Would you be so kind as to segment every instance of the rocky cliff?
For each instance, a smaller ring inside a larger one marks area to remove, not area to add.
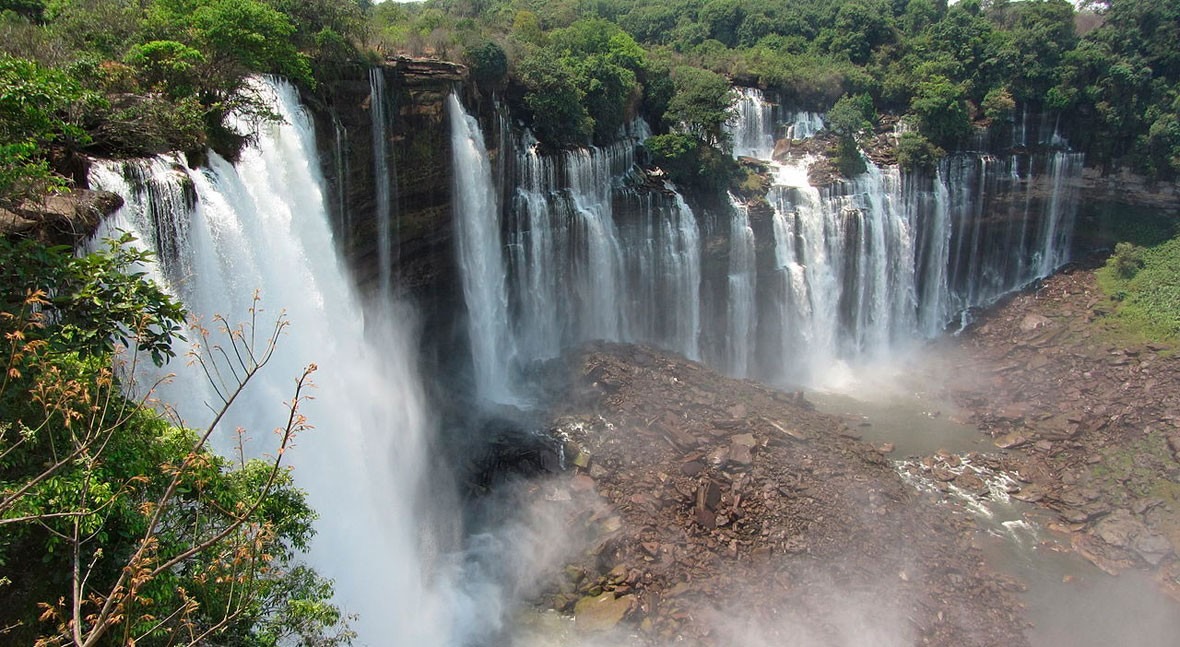
[[[399,58],[371,70],[358,68],[338,80],[324,83],[314,95],[304,97],[313,114],[318,134],[317,143],[329,192],[328,201],[335,221],[337,237],[363,290],[374,289],[378,274],[379,226],[383,217],[391,220],[392,249],[399,272],[399,284],[416,293],[454,282],[453,255],[449,253],[451,221],[451,159],[444,101],[452,89],[463,84],[466,72],[464,67],[453,63]],[[390,205],[379,205],[378,184],[388,182]],[[387,156],[384,166],[374,153],[381,151]],[[381,215],[377,210],[384,207],[390,211]],[[383,170],[388,177],[376,177]]]
[[[121,197],[109,192],[78,189],[66,193],[50,195],[40,202],[28,201],[10,209],[0,208],[0,236],[19,238],[32,238],[47,244],[60,245],[77,245],[93,234],[102,219],[116,211],[123,203]]]

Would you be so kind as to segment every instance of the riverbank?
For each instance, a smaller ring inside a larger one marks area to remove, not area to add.
[[[1023,645],[1026,621],[1014,594],[1022,585],[988,569],[973,542],[972,520],[932,502],[903,481],[885,455],[892,448],[867,444],[838,417],[820,413],[801,395],[782,393],[750,381],[728,379],[696,363],[641,347],[601,344],[569,361],[565,386],[557,395],[551,432],[564,440],[569,471],[545,487],[545,498],[573,504],[564,523],[567,534],[584,538],[586,548],[542,595],[539,603],[573,615],[580,633],[620,632],[643,644],[734,644]]]
[[[1180,602],[1180,430],[1180,362],[1175,349],[1162,344],[1130,343],[1112,331],[1106,316],[1111,307],[1098,288],[1093,267],[1074,266],[988,311],[959,340],[968,360],[961,373],[972,376],[972,383],[952,385],[951,396],[969,412],[970,420],[991,436],[996,449],[988,455],[996,470],[1017,477],[1010,488],[1012,497],[1043,507],[1054,514],[1049,524],[1071,548],[1109,574],[1136,568],[1150,572],[1163,590]]]

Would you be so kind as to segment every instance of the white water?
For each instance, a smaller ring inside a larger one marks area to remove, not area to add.
[[[448,119],[451,125],[451,144],[454,163],[455,229],[463,289],[468,311],[467,322],[475,376],[476,393],[485,400],[503,403],[514,401],[511,374],[515,353],[508,316],[508,299],[501,239],[501,219],[488,156],[477,120],[465,112],[456,94],[452,93],[447,100]]]
[[[900,343],[940,334],[954,314],[987,304],[1067,263],[1078,197],[1073,181],[1081,173],[1082,155],[1059,151],[1048,156],[1046,168],[1034,178],[1034,158],[1014,155],[998,159],[988,155],[962,154],[949,157],[934,177],[925,180],[867,162],[867,173],[818,189],[807,185],[808,158],[778,163],[762,157],[774,170],[774,183],[767,197],[771,206],[776,290],[759,289],[752,305],[747,298],[750,291],[737,268],[755,265],[744,254],[753,249],[747,212],[735,208],[731,223],[725,366],[735,373],[782,383],[830,386],[848,372],[848,363],[864,363],[889,356]],[[744,89],[737,102],[737,119],[731,126],[736,154],[761,154],[773,149],[774,132],[783,130],[794,138],[814,134],[816,117],[807,113],[786,116],[789,123],[775,124],[767,103],[756,89]],[[761,359],[757,366],[746,361],[752,353]],[[760,327],[756,334],[749,330],[751,320]]]
[[[149,247],[161,225],[158,214],[167,213],[176,235],[177,259],[162,252],[160,277],[206,325],[216,312],[233,323],[248,320],[254,290],[261,293],[260,329],[265,330],[281,311],[291,323],[271,364],[263,368],[231,411],[217,438],[217,448],[230,452],[237,444],[234,427],[247,429],[249,455],[273,452],[270,430],[283,424],[295,379],[307,364],[316,363],[314,398],[301,407],[315,428],[302,434],[287,454],[296,480],[321,518],[308,559],[319,572],[335,580],[337,599],[349,612],[361,614],[356,624],[363,645],[448,645],[450,603],[443,604],[426,572],[433,564],[432,521],[419,507],[430,424],[414,364],[413,337],[398,306],[387,302],[364,311],[333,246],[311,127],[299,106],[295,91],[285,83],[263,82],[260,88],[274,96],[274,108],[288,123],[261,128],[257,145],[247,149],[235,167],[214,154],[204,171],[188,171],[177,161],[162,158],[128,165],[149,191],[136,190],[118,163],[95,166],[92,184],[122,194],[128,204],[103,227],[134,230]],[[213,401],[208,383],[194,368],[176,360],[169,367],[178,377],[158,395],[173,404],[189,425],[199,427],[211,417],[206,404]],[[433,514],[445,517],[445,497],[434,491]],[[180,209],[189,182],[197,201]]]
[[[635,136],[606,148],[585,149],[544,156],[530,137],[518,145],[515,159],[516,189],[509,210],[508,234],[510,298],[513,304],[512,326],[522,362],[553,358],[564,349],[592,339],[656,344],[695,359],[700,356],[701,312],[701,240],[696,218],[683,199],[669,187],[665,192],[633,190],[624,185],[633,165],[635,139],[645,136],[645,128],[635,127]]]
[[[769,160],[774,149],[774,106],[767,102],[761,92],[752,88],[735,88],[734,93],[738,96],[734,106],[735,118],[726,125],[732,140],[732,149],[734,157],[743,156]]]
[[[720,221],[704,230],[677,192],[632,187],[635,143],[646,134],[641,128],[612,146],[545,155],[527,135],[517,146],[507,183],[513,187],[500,240],[496,188],[475,126],[460,137],[471,144],[456,150],[458,204],[483,204],[463,209],[460,237],[472,237],[472,246],[460,241],[467,304],[473,314],[472,343],[477,375],[501,381],[516,367],[558,356],[561,351],[592,339],[645,343],[711,362],[732,374],[784,384],[831,386],[843,382],[856,365],[887,358],[904,343],[941,334],[955,315],[986,304],[1066,263],[1077,199],[1072,180],[1080,173],[1081,156],[1060,151],[1047,158],[966,154],[951,156],[930,179],[867,163],[867,173],[817,189],[806,178],[811,158],[792,157],[780,163],[769,160],[777,134],[806,139],[824,127],[820,114],[784,112],[753,89],[740,89],[730,130],[736,154],[762,156],[773,171],[769,222],[754,222],[753,214],[734,198],[727,213],[707,215]]]

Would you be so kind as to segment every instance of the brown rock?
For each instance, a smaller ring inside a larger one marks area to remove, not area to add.
[[[1035,313],[1027,313],[1021,320],[1019,327],[1021,331],[1028,332],[1052,326],[1053,324],[1052,320],[1042,315]]]
[[[578,630],[584,632],[598,632],[607,631],[617,626],[629,612],[637,601],[634,595],[626,595],[616,598],[614,594],[608,592],[595,597],[588,596],[581,599],[575,604],[574,611],[575,623]]]
[[[738,466],[745,467],[751,465],[753,461],[751,449],[748,445],[735,443],[731,444],[728,452],[729,456],[729,463]]]
[[[595,487],[595,482],[593,478],[584,474],[578,474],[572,478],[570,484],[571,489],[578,492],[586,492],[593,491]]]
[[[1002,449],[1010,449],[1020,447],[1029,443],[1029,439],[1019,432],[1011,432],[998,438],[994,442],[995,446]]]

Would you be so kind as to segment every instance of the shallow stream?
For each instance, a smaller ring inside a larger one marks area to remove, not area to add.
[[[830,390],[809,392],[807,396],[820,410],[845,418],[850,428],[873,445],[894,444],[894,451],[889,454],[905,480],[974,518],[979,529],[976,541],[992,568],[1012,576],[1028,588],[1021,596],[1031,625],[1026,634],[1034,647],[1107,647],[1113,645],[1134,645],[1140,647],[1174,647],[1180,640],[1180,606],[1166,597],[1146,573],[1127,572],[1116,578],[1101,571],[1069,548],[1069,535],[1048,529],[1055,516],[1052,512],[1005,496],[1002,475],[983,476],[990,486],[988,493],[978,497],[958,490],[946,494],[906,474],[905,460],[949,452],[961,457],[970,452],[998,451],[986,434],[964,420],[965,416],[950,402],[938,396],[956,363],[953,351],[942,349],[919,354],[900,369],[857,371],[861,378],[836,380]]]

